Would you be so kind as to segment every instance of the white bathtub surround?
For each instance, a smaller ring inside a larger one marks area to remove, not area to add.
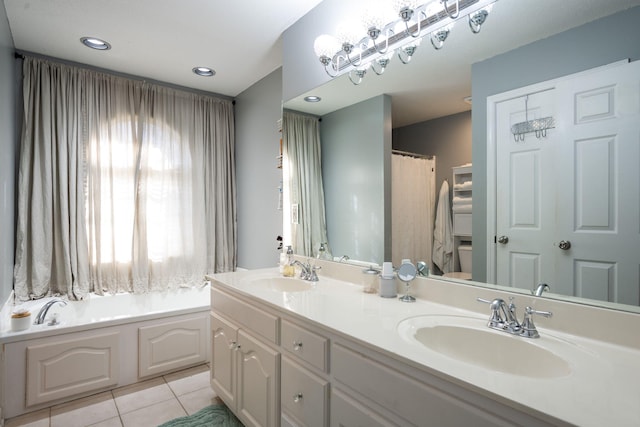
[[[542,337],[531,343],[567,361],[568,368],[549,373],[550,379],[528,374],[527,367],[541,362],[521,356],[522,374],[497,371],[449,357],[402,337],[397,328],[405,319],[427,315],[460,316],[477,321],[481,326],[489,317],[489,306],[476,301],[477,296],[487,299],[512,295],[502,291],[431,279],[417,278],[411,287],[418,299],[417,303],[409,304],[361,292],[362,268],[313,260],[322,265],[319,281],[306,291],[278,292],[269,286],[260,285],[260,279],[277,276],[277,269],[214,275],[213,287],[256,306],[268,314],[281,319],[281,336],[273,341],[276,350],[290,344],[284,337],[285,320],[295,326],[301,325],[328,340],[329,369],[318,371],[308,366],[318,384],[331,383],[330,417],[334,416],[333,409],[344,412],[348,408],[372,408],[388,420],[402,408],[418,418],[435,401],[443,398],[443,417],[465,419],[465,409],[471,414],[478,411],[480,423],[493,419],[514,420],[529,425],[636,426],[640,414],[637,405],[640,400],[640,315],[524,295],[515,296],[520,321],[525,305],[554,312],[551,319],[536,317],[535,322]],[[391,387],[397,372],[418,382],[407,381],[406,386],[423,396],[422,405],[410,405],[384,391]],[[297,361],[295,349],[282,351],[282,369],[292,372],[304,371],[305,363]],[[295,407],[283,391],[282,411],[295,415]],[[341,393],[346,381],[366,388],[350,388],[351,394]],[[373,377],[388,379],[384,387],[374,387]],[[334,274],[351,279],[352,283],[331,278]],[[377,403],[394,402],[378,411]],[[462,411],[446,413],[445,408],[458,408]],[[506,334],[486,328],[487,333]],[[506,336],[516,341],[528,338]],[[284,362],[292,354],[294,363]],[[282,375],[283,387],[288,383]],[[364,397],[357,393],[366,390]]]
[[[5,420],[5,427],[33,426],[60,427],[82,427],[88,425],[131,427],[139,427],[143,425],[159,425],[174,418],[190,415],[209,405],[222,403],[214,394],[209,385],[209,366],[205,364],[168,374],[160,377],[64,403]]]
[[[0,342],[3,346],[1,399],[4,419],[86,395],[130,384],[190,366],[205,363],[209,360],[209,286],[190,288],[180,288],[174,292],[152,293],[143,295],[123,294],[108,296],[92,295],[85,301],[71,301],[65,306],[52,306],[47,319],[56,314],[60,322],[57,326],[32,325],[25,331],[13,332],[5,314],[16,307],[11,306],[3,308]],[[35,314],[51,298],[21,304]]]

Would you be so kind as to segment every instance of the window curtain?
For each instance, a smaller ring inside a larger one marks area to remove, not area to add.
[[[23,133],[19,191],[18,249],[16,253],[15,287],[17,296],[22,299],[65,293],[70,299],[82,299],[90,292],[103,293],[129,292],[141,293],[200,283],[205,273],[234,270],[236,260],[236,226],[233,109],[230,101],[27,57],[24,63],[25,112]],[[56,262],[61,257],[58,245],[46,244],[35,253],[41,236],[59,236],[70,219],[74,219],[73,230],[60,238],[76,251],[60,262],[69,273],[62,276]],[[45,184],[52,175],[66,183],[73,180],[74,198],[50,187],[34,195],[30,189]],[[75,174],[62,169],[59,156],[39,160],[46,151],[57,151],[71,145],[76,155],[67,160]],[[60,117],[65,126],[51,126],[45,115]],[[71,205],[72,200],[76,215],[72,217],[58,207]],[[49,210],[37,207],[52,204]],[[43,277],[34,282],[36,272]],[[46,107],[41,101],[50,98]]]
[[[285,243],[290,242],[295,253],[307,256],[315,256],[321,243],[328,243],[326,225],[324,194],[322,181],[320,135],[319,124],[317,118],[286,111],[283,114],[282,130],[283,134],[283,171],[285,207],[297,206],[297,218],[295,214],[296,209],[291,209],[284,214]]]

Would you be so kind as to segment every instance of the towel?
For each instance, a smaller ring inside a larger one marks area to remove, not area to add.
[[[440,190],[434,230],[434,238],[432,259],[434,263],[443,273],[447,273],[453,271],[453,243],[452,224],[449,199],[449,186],[447,181],[444,181]]]
[[[453,213],[472,213],[472,205],[471,203],[465,204],[459,203],[461,204],[453,204],[452,209]]]

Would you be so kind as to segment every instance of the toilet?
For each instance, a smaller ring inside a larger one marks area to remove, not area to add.
[[[463,280],[471,280],[472,266],[472,245],[467,244],[463,244],[458,246],[458,257],[460,262],[461,272],[455,272],[445,273],[443,276],[445,277],[458,279]]]

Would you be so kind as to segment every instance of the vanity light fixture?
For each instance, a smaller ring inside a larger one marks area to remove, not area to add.
[[[316,103],[314,102],[319,102],[321,101],[321,97],[313,95],[309,95],[311,96],[307,96],[303,99],[307,102]]]
[[[80,40],[84,45],[90,48],[97,50],[107,50],[111,49],[111,45],[107,42],[98,38],[92,37],[82,37]]]
[[[357,85],[362,82],[369,67],[378,75],[383,74],[391,58],[394,51],[404,65],[410,62],[422,38],[428,36],[434,48],[438,50],[442,48],[456,21],[466,17],[471,31],[477,34],[486,20],[496,0],[430,0],[420,5],[417,0],[394,0],[393,9],[383,0],[370,0],[364,10],[361,24],[340,25],[337,37],[325,34],[318,36],[314,43],[314,51],[325,71],[332,79],[347,72],[353,84]]]
[[[212,69],[208,67],[194,67],[192,70],[193,73],[199,76],[208,77],[215,75],[215,71]]]

